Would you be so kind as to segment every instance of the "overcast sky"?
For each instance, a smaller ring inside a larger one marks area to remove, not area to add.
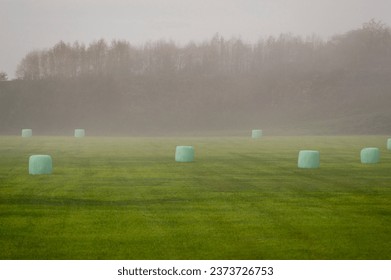
[[[109,42],[113,39],[123,39],[138,45],[149,40],[170,39],[181,44],[192,40],[198,42],[209,39],[217,32],[227,38],[234,36],[249,42],[254,42],[263,37],[290,32],[294,34],[306,36],[315,33],[326,39],[335,34],[340,34],[352,29],[360,28],[362,24],[373,18],[391,26],[391,0],[0,0],[0,71],[4,71],[12,78],[18,63],[30,50],[49,48],[61,40],[72,43],[77,40],[87,45],[94,40],[104,38]]]

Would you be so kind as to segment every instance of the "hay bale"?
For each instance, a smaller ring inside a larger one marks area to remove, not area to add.
[[[75,129],[74,134],[75,137],[84,137],[85,135],[85,129]]]
[[[387,141],[387,149],[390,150],[391,150],[391,139],[390,137]]]
[[[29,157],[29,174],[33,175],[46,174],[51,174],[52,172],[52,159],[50,155],[33,155]]]
[[[252,138],[254,139],[261,138],[262,136],[262,130],[258,129],[254,129],[253,131],[252,129]]]
[[[32,129],[22,129],[22,137],[32,137]]]
[[[299,152],[298,161],[298,167],[301,168],[319,168],[320,164],[320,155],[319,151],[311,150],[302,150]]]
[[[378,163],[380,160],[380,151],[378,148],[374,147],[369,147],[367,148],[363,148],[360,153],[361,163],[366,164],[371,164]]]
[[[175,157],[175,161],[180,162],[190,162],[194,161],[194,150],[193,146],[177,146],[176,149]]]

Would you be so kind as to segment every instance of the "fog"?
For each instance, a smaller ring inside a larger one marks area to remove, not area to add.
[[[186,0],[162,1],[153,0],[135,1],[54,1],[0,0],[0,40],[0,134],[19,134],[21,128],[32,128],[35,134],[73,135],[74,128],[85,128],[89,135],[246,135],[254,128],[264,129],[267,134],[387,134],[391,131],[391,41],[390,16],[391,4],[387,1],[235,1],[231,0],[197,1]]]
[[[226,38],[239,37],[245,41],[254,42],[260,38],[290,32],[297,35],[306,36],[314,33],[326,39],[332,35],[342,33],[357,27],[373,18],[380,20],[387,24],[391,24],[391,1],[385,0],[235,0],[81,0],[0,0],[0,71],[5,71],[10,78],[14,77],[17,64],[27,52],[36,49],[49,48],[61,40],[68,42],[80,41],[88,43],[102,38],[109,42],[114,39],[128,41],[134,44],[143,44],[149,40],[170,39],[178,43],[197,42],[211,38],[214,34],[218,33]]]

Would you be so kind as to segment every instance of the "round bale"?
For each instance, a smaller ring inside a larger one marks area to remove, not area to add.
[[[380,152],[379,148],[373,147],[369,147],[367,148],[363,148],[361,151],[360,155],[361,159],[361,163],[366,164],[371,164],[378,163],[380,159]]]
[[[50,155],[31,155],[29,158],[29,174],[33,175],[46,174],[51,174],[52,172],[52,159]]]
[[[387,141],[387,149],[390,150],[391,150],[391,139],[390,137]]]
[[[261,138],[262,136],[262,130],[258,129],[254,129],[253,131],[252,129],[252,138],[254,139]]]
[[[75,129],[74,134],[75,137],[84,137],[85,135],[85,129]]]
[[[190,162],[194,161],[194,150],[193,146],[176,146],[175,161],[180,162]]]
[[[22,129],[22,137],[32,137],[32,129]]]
[[[320,155],[319,151],[311,150],[302,150],[299,152],[298,161],[298,167],[301,168],[319,168],[320,164]]]

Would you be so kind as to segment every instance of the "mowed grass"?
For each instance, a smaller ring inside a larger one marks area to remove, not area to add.
[[[36,137],[28,138],[1,136],[0,142],[0,259],[391,259],[391,151],[386,150],[386,136],[316,137],[266,137],[256,140],[249,138],[110,138]],[[53,175],[28,175],[28,157],[33,154],[50,154],[53,159]],[[300,149],[320,150],[321,164],[319,169],[297,169],[297,156]],[[369,165],[361,165],[359,156],[361,148],[370,146],[379,147],[381,151],[381,163]],[[176,145],[193,145],[195,149],[195,161],[191,163],[178,163],[173,160]]]

